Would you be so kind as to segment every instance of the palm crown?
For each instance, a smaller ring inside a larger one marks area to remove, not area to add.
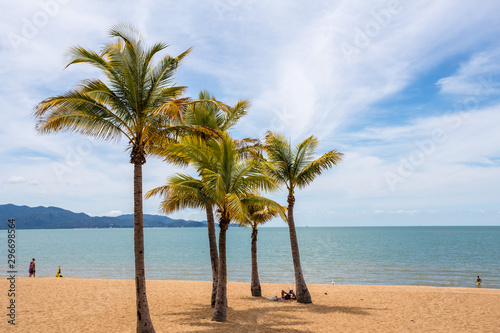
[[[280,211],[273,207],[268,207],[261,205],[248,205],[247,208],[247,212],[248,222],[243,224],[251,224],[252,228],[256,228],[258,224],[263,224],[267,222],[280,215]]]
[[[191,125],[201,126],[219,131],[219,132],[228,131],[235,126],[239,119],[246,115],[251,103],[247,100],[240,100],[232,107],[226,105],[218,100],[206,90],[204,90],[199,93],[197,102],[189,105],[186,112],[185,121],[186,124]]]
[[[325,170],[330,168],[340,162],[343,154],[334,150],[330,151],[315,159],[315,156],[318,144],[318,139],[312,135],[292,149],[291,145],[282,134],[278,134],[268,131],[265,140],[265,150],[267,154],[267,172],[275,178],[280,184],[284,184],[292,195],[294,193],[295,187],[304,188],[308,185]]]
[[[111,38],[116,36],[117,40],[104,46],[100,53],[80,47],[73,47],[69,53],[70,59],[67,66],[79,63],[87,63],[99,69],[105,76],[107,83],[99,79],[84,80],[77,88],[58,96],[51,97],[41,102],[35,109],[35,115],[38,119],[37,129],[42,133],[47,133],[64,130],[77,132],[103,140],[119,139],[122,135],[126,137],[131,151],[131,162],[145,163],[145,157],[149,152],[152,145],[172,134],[172,125],[177,123],[182,119],[187,99],[181,97],[186,87],[173,85],[173,76],[182,60],[190,52],[190,48],[176,57],[166,55],[154,64],[152,58],[169,45],[162,43],[157,43],[148,48],[144,47],[137,32],[130,26],[122,24],[113,27],[110,32]]]
[[[201,195],[206,198],[207,202],[213,202],[217,208],[218,218],[227,221],[246,221],[246,205],[252,203],[258,204],[263,202],[270,205],[276,205],[273,201],[253,194],[257,190],[269,191],[277,188],[274,179],[262,173],[261,164],[253,160],[242,160],[233,139],[226,133],[222,133],[221,138],[207,140],[195,135],[184,136],[177,143],[165,148],[166,154],[171,161],[188,161],[198,172],[203,180],[202,182],[187,175],[177,175],[169,180],[169,190],[173,195],[174,183],[179,190],[185,190],[192,199],[196,195],[199,200]]]

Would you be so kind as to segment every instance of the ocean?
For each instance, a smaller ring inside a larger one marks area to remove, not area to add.
[[[302,266],[306,282],[312,284],[395,285],[407,285],[453,287],[474,287],[477,274],[483,279],[482,288],[500,288],[500,227],[302,227],[297,229]],[[82,278],[134,279],[133,229],[86,229],[20,230],[16,232],[16,264],[17,276],[28,276],[28,267],[32,257],[36,258],[37,276],[53,276],[60,265],[64,276]],[[211,272],[207,230],[203,228],[145,228],[145,244],[146,278],[157,280],[190,280],[211,281]],[[258,261],[260,281],[266,283],[294,284],[294,277],[288,232],[288,228],[260,228],[258,234]],[[250,282],[251,272],[250,239],[251,230],[246,228],[229,228],[228,233],[227,256],[229,282]],[[0,233],[0,246],[4,255],[0,267],[0,276],[7,276],[7,231],[3,229]]]

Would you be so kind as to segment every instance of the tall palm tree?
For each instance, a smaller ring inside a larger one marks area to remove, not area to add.
[[[154,63],[153,58],[169,45],[162,43],[156,43],[150,47],[145,47],[138,33],[132,26],[125,24],[117,24],[110,29],[110,37],[114,38],[112,42],[104,46],[100,53],[80,47],[74,47],[69,51],[70,59],[67,66],[79,63],[87,63],[99,69],[106,79],[106,83],[99,79],[84,80],[77,88],[58,96],[48,98],[40,103],[35,109],[34,114],[38,121],[37,131],[42,134],[63,131],[76,132],[105,141],[119,140],[123,136],[127,141],[127,148],[130,153],[130,161],[134,166],[134,241],[137,318],[137,332],[155,332],[151,319],[146,293],[144,255],[142,173],[142,166],[155,143],[168,141],[174,129],[173,125],[181,121],[188,99],[181,97],[186,87],[174,85],[173,77],[180,63],[190,51],[189,49],[175,57],[166,55]]]
[[[295,202],[295,192],[296,188],[304,188],[308,185],[325,170],[332,167],[341,161],[343,154],[334,150],[330,151],[315,159],[315,154],[318,143],[318,139],[312,135],[292,149],[291,144],[287,141],[283,135],[267,131],[265,141],[265,149],[268,162],[265,163],[268,174],[275,178],[280,184],[284,184],[288,191],[287,204],[288,202],[287,212],[292,256],[293,260],[296,286],[296,291],[297,301],[303,303],[311,303],[312,299],[307,287],[301,268],[299,250],[294,219],[293,210]]]
[[[198,100],[189,104],[187,108],[184,120],[184,124],[207,129],[205,132],[199,131],[188,135],[195,135],[204,140],[208,140],[234,127],[239,119],[247,114],[250,103],[246,100],[240,100],[232,107],[220,102],[212,95],[208,91],[204,90],[198,94]],[[151,190],[147,195],[148,198],[154,195],[160,195],[167,196],[160,209],[165,213],[169,213],[175,210],[187,207],[196,208],[204,208],[207,216],[207,224],[212,271],[213,282],[212,287],[211,306],[215,307],[218,281],[218,257],[215,226],[213,212],[213,204],[208,197],[199,191],[196,196],[191,198],[192,202],[190,204],[170,210],[171,205],[167,203],[177,200],[172,196],[167,195],[173,191],[172,187],[176,184],[170,184]],[[189,163],[180,155],[175,153],[175,148],[171,145],[166,147],[159,147],[157,154],[164,157],[166,161],[181,166],[185,166]],[[187,193],[178,193],[181,198]],[[197,205],[201,201],[203,205]],[[252,141],[247,138],[246,141]]]
[[[187,136],[183,138],[169,150],[171,154],[188,161],[198,171],[202,178],[203,192],[214,204],[219,225],[219,260],[217,293],[214,314],[212,320],[221,322],[227,319],[227,277],[226,254],[226,232],[231,222],[241,222],[247,219],[247,207],[251,205],[260,205],[276,208],[285,217],[285,213],[280,205],[269,199],[259,196],[253,195],[255,191],[263,190],[268,191],[278,189],[274,179],[262,173],[262,164],[255,160],[246,160],[242,159],[234,141],[226,132],[222,132],[220,138],[206,140],[197,136]],[[176,177],[188,180],[188,176],[176,176]]]
[[[257,257],[257,242],[258,226],[267,222],[278,216],[279,212],[273,207],[267,207],[260,205],[251,205],[247,207],[247,221],[240,223],[241,225],[248,226],[252,227],[251,242],[251,261],[252,265],[251,282],[251,292],[252,296],[257,297],[262,297],[261,289],[258,272]]]

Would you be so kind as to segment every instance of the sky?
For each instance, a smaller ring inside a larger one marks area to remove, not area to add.
[[[4,0],[0,14],[0,162],[0,204],[58,207],[95,216],[114,216],[133,212],[133,169],[123,141],[117,143],[101,142],[73,133],[38,135],[35,130],[34,107],[45,98],[68,91],[82,80],[101,76],[94,68],[82,64],[65,67],[68,48],[77,45],[97,51],[110,40],[108,33],[111,26],[119,22],[130,22],[138,28],[147,43],[163,41],[170,45],[164,53],[174,56],[189,48],[194,48],[176,73],[176,84],[188,86],[186,96],[195,97],[203,88],[231,106],[243,98],[253,103],[248,114],[232,132],[233,136],[262,138],[267,130],[281,132],[295,144],[314,134],[319,140],[318,155],[334,149],[344,153],[343,161],[317,178],[309,187],[296,192],[295,221],[297,226],[379,226],[500,225],[500,38],[500,2],[493,0],[480,1],[325,1],[257,1],[253,0],[175,1],[132,1]],[[144,168],[144,192],[162,185],[170,174],[190,171],[175,168],[150,157]],[[188,210],[170,214],[174,218],[204,220],[204,211]],[[144,201],[144,213],[158,214],[159,197]],[[285,190],[268,195],[285,206]],[[267,226],[286,226],[282,221],[274,220]]]

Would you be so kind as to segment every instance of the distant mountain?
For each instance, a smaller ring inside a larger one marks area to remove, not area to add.
[[[0,205],[0,229],[7,229],[7,220],[13,218],[16,220],[16,229],[58,229],[81,228],[133,228],[133,214],[122,215],[115,217],[92,217],[83,213],[76,213],[56,207],[39,207],[17,206],[10,203],[5,205]],[[166,216],[144,214],[144,227],[159,227],[176,228],[191,227],[206,227],[206,222],[195,221],[179,219],[172,219]]]

